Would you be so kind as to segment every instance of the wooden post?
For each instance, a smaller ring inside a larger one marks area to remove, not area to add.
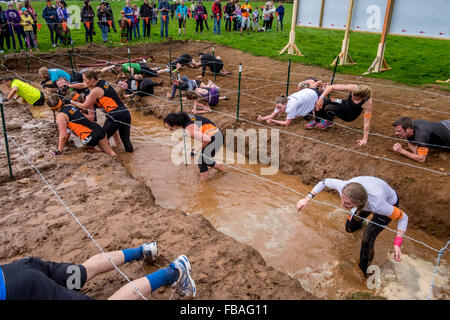
[[[322,0],[321,3],[321,7],[319,21],[319,28],[322,28],[323,22],[323,16],[325,4],[325,0]]]
[[[391,69],[388,65],[384,57],[385,48],[386,44],[386,37],[389,32],[391,22],[392,14],[395,2],[395,0],[387,0],[386,12],[384,22],[383,29],[378,47],[377,55],[375,59],[369,68],[369,70],[363,74],[367,74],[385,71]]]
[[[302,55],[295,43],[295,29],[297,21],[297,18],[298,4],[300,0],[294,0],[293,13],[292,15],[291,28],[289,39],[289,43],[279,52],[280,55],[286,51],[288,48],[288,54],[294,54],[294,50],[296,51],[297,56],[303,56]]]
[[[352,59],[348,52],[349,44],[349,35],[352,17],[354,5],[354,0],[350,0],[349,5],[347,20],[346,29],[344,39],[342,45],[341,53],[339,54],[340,64],[341,65],[352,65],[356,64]],[[334,59],[330,66],[334,66],[337,60],[337,58]]]

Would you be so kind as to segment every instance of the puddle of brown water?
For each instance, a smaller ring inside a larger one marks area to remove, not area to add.
[[[268,264],[300,281],[304,288],[319,297],[330,299],[341,299],[354,292],[361,291],[394,299],[427,299],[437,256],[434,252],[408,240],[404,240],[403,259],[399,264],[392,259],[392,242],[395,235],[389,231],[382,232],[376,242],[374,263],[381,269],[381,285],[379,289],[369,290],[357,269],[355,260],[359,255],[361,231],[351,235],[344,231],[346,213],[332,207],[313,203],[301,214],[297,214],[295,206],[299,196],[276,185],[230,169],[225,173],[213,173],[209,182],[200,183],[197,165],[191,164],[187,166],[172,164],[170,155],[173,149],[166,144],[175,145],[171,138],[171,132],[164,128],[161,120],[132,111],[133,124],[139,131],[132,129],[132,139],[136,152],[124,156],[125,166],[135,178],[141,180],[150,187],[159,206],[181,210],[189,214],[202,214],[219,230],[241,242],[254,247],[263,257]],[[447,299],[450,291],[448,260],[448,254],[441,261],[433,298]],[[263,176],[304,194],[310,191],[312,186],[303,185],[297,177],[278,172],[275,176]],[[442,243],[419,231],[409,230],[407,235],[439,249]],[[336,195],[323,192],[316,199],[339,206],[339,199]],[[258,175],[261,165],[233,165]],[[41,117],[53,121],[53,115],[50,110]],[[33,115],[43,109],[34,107]],[[391,228],[396,229],[395,224],[390,224]],[[93,177],[93,183],[100,177]]]

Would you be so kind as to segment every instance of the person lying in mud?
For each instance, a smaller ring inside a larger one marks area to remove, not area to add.
[[[309,115],[313,112],[315,104],[318,98],[316,93],[317,92],[310,88],[306,88],[287,97],[285,95],[281,95],[275,99],[275,109],[270,115],[264,116],[259,115],[257,118],[258,121],[265,121],[268,123],[273,123],[285,126],[289,126],[293,119],[297,117],[305,117]],[[273,119],[281,112],[286,112],[286,119],[283,121]]]
[[[56,81],[61,78],[63,78],[69,83],[73,82],[74,83],[82,83],[83,81],[82,77],[82,73],[78,72],[74,72],[73,77],[66,72],[60,69],[55,68],[47,69],[45,66],[39,69],[38,73],[42,80],[40,85],[44,88],[49,88],[51,93],[55,93],[57,90],[57,86]]]
[[[201,100],[194,100],[194,107],[192,111],[195,114],[212,112],[211,107],[218,105],[220,100],[227,100],[228,98],[226,95],[221,97],[219,92],[220,88],[210,80],[208,80],[208,84],[201,82],[199,86],[193,91],[188,91],[187,95],[192,98],[192,97],[196,97]],[[201,103],[200,101],[207,102],[208,105]]]
[[[213,75],[221,75],[225,76],[230,75],[232,74],[224,68],[224,64],[221,57],[219,56],[215,57],[211,55],[206,53],[201,52],[197,54],[197,56],[200,61],[199,62],[193,61],[192,63],[196,68],[201,67],[202,69],[202,74],[197,77],[199,79],[203,78],[205,74],[206,70],[206,67],[209,67]]]
[[[403,148],[400,143],[395,143],[393,146],[393,150],[413,160],[420,162],[425,162],[430,148],[431,149],[450,151],[450,121],[446,120],[438,122],[433,122],[419,119],[415,120],[412,120],[408,117],[401,117],[393,123],[396,136],[402,139],[407,139],[409,151]]]
[[[101,72],[111,71],[112,73],[116,74],[120,77],[123,77],[123,74],[130,74],[133,76],[139,74],[144,75],[142,76],[156,77],[165,72],[158,67],[154,68],[150,68],[144,61],[139,63],[131,63],[131,69],[130,67],[130,63],[118,63],[108,67],[102,68]]]
[[[80,264],[47,261],[36,257],[28,257],[6,264],[0,265],[0,300],[92,300],[94,299],[80,292],[87,282],[95,278],[99,275],[115,269],[114,265],[118,267],[134,261],[146,261],[154,264],[158,253],[156,241],[151,243],[145,243],[138,247],[96,254]],[[108,298],[108,300],[140,300],[143,296],[148,299],[154,291],[164,286],[172,286],[179,297],[183,299],[196,297],[196,285],[190,274],[192,268],[189,260],[185,255],[181,255],[166,267],[135,280],[123,286]],[[139,290],[138,294],[135,289]]]
[[[172,61],[167,65],[167,68],[161,70],[161,72],[165,72],[169,73],[171,68],[173,72],[180,72],[180,70],[184,67],[193,68],[197,68],[199,63],[195,61],[189,54],[185,53],[184,53]]]
[[[89,69],[83,73],[83,77],[84,83],[80,85],[90,89],[90,93],[86,98],[84,103],[77,102],[72,100],[71,104],[78,108],[88,110],[89,114],[86,116],[90,121],[94,121],[95,117],[95,107],[102,108],[106,115],[106,120],[103,126],[106,132],[108,139],[118,131],[126,152],[133,152],[133,146],[130,140],[131,122],[131,114],[115,90],[107,81],[99,79],[98,72],[93,69]]]
[[[163,81],[154,82],[148,78],[143,78],[142,75],[137,75],[130,77],[125,81],[118,79],[117,83],[120,88],[125,89],[125,93],[124,97],[128,98],[129,97],[135,98],[136,97],[143,97],[154,94],[154,87],[163,85]]]
[[[15,96],[21,97],[26,103],[36,106],[41,106],[45,104],[45,96],[43,92],[33,86],[22,81],[21,80],[8,77],[1,79],[2,83],[12,88],[12,90],[8,93],[7,97],[2,100],[6,102],[10,99],[15,99]]]
[[[331,179],[327,178],[320,181],[305,198],[297,201],[297,209],[299,212],[305,209],[311,200],[325,188],[333,189],[339,192],[341,200],[341,206],[345,209],[352,210],[346,222],[345,229],[347,232],[352,233],[362,228],[364,224],[363,218],[367,218],[370,214],[374,214],[372,218],[365,229],[362,236],[360,255],[358,265],[366,278],[366,272],[374,256],[374,244],[377,237],[392,220],[398,220],[397,234],[394,240],[394,259],[399,262],[402,257],[401,252],[402,236],[406,233],[408,222],[408,215],[398,208],[399,202],[399,198],[396,192],[384,180],[370,176],[359,176],[346,181],[337,179]]]
[[[182,76],[181,79],[181,85],[177,78],[173,80],[174,84],[173,84],[171,93],[167,93],[167,97],[172,100],[176,95],[179,90],[179,86],[181,87],[181,91],[193,92],[198,88],[199,88],[202,83],[202,81],[198,80],[192,80],[190,79],[186,76]],[[195,98],[195,95],[191,95],[192,98]]]
[[[95,122],[90,121],[75,107],[69,104],[63,103],[63,100],[70,103],[70,99],[62,98],[57,94],[50,96],[47,100],[47,104],[52,110],[57,111],[56,121],[59,131],[59,140],[57,150],[51,152],[54,155],[59,155],[63,153],[64,147],[70,136],[71,132],[80,138],[82,144],[87,147],[92,148],[97,146],[105,153],[117,159],[116,153],[112,150],[108,140],[106,137],[106,132],[100,125]],[[72,92],[69,96],[73,99],[76,94]],[[80,100],[84,101],[84,97]]]
[[[192,160],[200,151],[200,155],[198,161],[198,165],[200,172],[200,178],[202,182],[208,181],[209,175],[208,166],[221,172],[225,171],[224,165],[216,163],[213,158],[223,144],[223,134],[215,125],[212,121],[204,117],[195,115],[190,116],[184,112],[180,112],[178,113],[171,113],[164,118],[164,126],[173,131],[180,129],[185,129],[186,134],[198,141],[202,142],[199,145],[192,149],[191,154]]]
[[[358,146],[365,146],[367,143],[369,135],[373,108],[372,101],[372,89],[364,85],[331,85],[326,88],[317,101],[315,108],[315,119],[306,124],[304,128],[311,129],[316,127],[320,129],[325,129],[333,125],[333,121],[335,116],[346,122],[352,122],[358,118],[364,110],[364,130],[363,139],[357,141]],[[335,90],[351,92],[346,99],[330,99],[326,98],[329,94]]]

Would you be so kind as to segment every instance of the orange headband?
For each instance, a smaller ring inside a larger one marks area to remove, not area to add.
[[[72,98],[73,99],[70,99],[74,101],[79,99],[80,95],[81,94],[76,93]]]
[[[60,98],[58,104],[54,107],[49,107],[53,110],[56,110],[60,108],[62,106],[62,102]]]

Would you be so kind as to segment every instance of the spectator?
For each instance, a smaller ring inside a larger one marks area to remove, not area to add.
[[[278,22],[280,24],[281,32],[283,29],[283,21],[285,10],[282,0],[281,2],[280,0],[279,5],[276,10],[277,17],[277,21],[278,21],[277,26],[277,30],[278,32]]]
[[[34,38],[37,46],[38,43],[37,38],[37,15],[34,9],[31,5],[31,1],[29,0],[25,0],[24,5],[28,12],[31,16],[33,20],[33,26],[32,24],[34,36]]]
[[[110,15],[108,10],[107,10],[105,2],[102,2],[98,10],[97,15],[97,16],[99,20],[99,24],[101,31],[103,43],[106,43],[108,39],[108,21],[110,21],[112,17]]]
[[[151,5],[153,10],[152,11],[152,22],[153,24],[157,24],[158,20],[158,11],[157,6],[154,2],[153,0]]]
[[[204,20],[206,29],[209,31],[209,29],[207,21],[208,14],[206,6],[205,7],[202,3],[204,10],[204,14],[203,18]]]
[[[129,0],[126,2],[126,6],[122,9],[125,13],[125,17],[127,20],[127,30],[128,40],[131,41],[132,39],[132,23],[134,19],[134,12],[132,8],[131,9],[131,4]]]
[[[252,21],[253,19],[252,27],[253,33],[256,29],[257,32],[259,28],[259,11],[257,6],[256,5],[255,9],[252,14]]]
[[[170,13],[171,19],[173,22],[173,20],[175,13],[176,9],[178,6],[178,0],[174,1],[172,1],[171,7],[170,9]]]
[[[263,9],[263,27],[265,30],[269,30],[270,12],[270,8],[268,4],[266,4]]]
[[[235,9],[233,15],[234,13],[234,22],[233,29],[236,31],[240,31],[241,25],[242,14],[240,5],[237,2],[235,5]]]
[[[178,16],[179,25],[178,34],[180,37],[181,33],[181,28],[183,28],[183,32],[185,36],[186,34],[186,21],[188,13],[188,9],[187,6],[184,5],[184,1],[182,0],[181,0],[179,5],[177,6],[176,13],[177,18]]]
[[[108,12],[111,18],[110,22],[107,23],[111,23],[114,33],[117,33],[117,30],[115,24],[113,11],[109,3],[105,1],[104,3],[106,8]],[[94,34],[95,36],[95,32],[94,30]]]
[[[144,0],[144,5],[143,3],[140,9],[140,14],[143,19],[143,37],[150,37],[151,25],[153,13],[153,7],[148,2],[148,0]]]
[[[32,53],[32,48],[36,48],[39,53],[39,49],[37,47],[36,41],[34,37],[33,26],[34,21],[32,16],[28,13],[28,11],[24,6],[21,10],[22,14],[21,15],[21,26],[23,27],[26,37],[26,42],[29,49],[29,52]]]
[[[133,26],[133,30],[134,38],[140,38],[140,12],[138,7],[136,6],[138,5],[134,5],[133,8],[134,13]],[[136,35],[137,32],[137,37]]]
[[[62,38],[60,33],[59,24],[58,14],[57,13],[57,9],[53,6],[51,1],[47,1],[46,4],[47,6],[44,8],[42,16],[46,22],[48,28],[50,32],[50,37],[52,44],[53,48],[54,47],[59,44],[58,41],[59,39],[62,43]]]
[[[63,43],[66,45],[70,44],[72,41],[70,34],[70,29],[66,25],[71,23],[71,19],[68,11],[66,2],[64,0],[60,0],[57,4],[57,10],[58,18],[61,23],[62,27],[62,33]]]
[[[10,50],[10,34],[8,28],[8,24],[6,15],[1,5],[0,6],[0,53],[4,53],[4,43],[6,43],[7,49]]]
[[[225,30],[229,32],[231,31],[231,26],[232,22],[231,20],[233,15],[234,9],[234,7],[233,0],[229,0],[225,7],[224,6],[225,20]]]
[[[272,1],[267,2],[267,3],[269,7],[268,11],[269,17],[268,26],[268,30],[270,30],[272,29],[272,25],[276,9],[275,8]]]
[[[165,38],[169,37],[168,36],[168,35],[169,13],[171,8],[170,4],[165,0],[161,0],[161,1],[158,8],[159,12],[161,12],[161,30],[160,34],[163,39],[164,35],[164,31],[165,33]]]
[[[252,8],[250,4],[249,6],[248,0],[246,0],[244,5],[241,6],[242,17],[241,22],[240,34],[242,35],[243,31],[243,30],[247,29],[247,34],[249,34],[251,17],[252,13]]]
[[[121,43],[127,43],[128,41],[128,35],[127,31],[128,29],[128,24],[127,20],[125,16],[125,12],[123,11],[121,11],[121,20],[119,20],[119,25],[121,32]]]
[[[214,21],[213,33],[216,34],[221,34],[220,27],[222,16],[222,8],[220,2],[220,0],[215,0],[212,6],[212,10]]]
[[[200,33],[204,32],[203,31],[203,23],[204,19],[205,9],[201,1],[199,1],[194,11],[196,23],[196,34],[198,34],[198,30],[200,26]]]
[[[84,5],[81,11],[81,21],[83,24],[85,28],[85,42],[86,44],[91,43],[93,42],[93,38],[94,16],[94,12],[92,7],[90,4],[90,0],[84,0]]]
[[[21,20],[20,15],[18,11],[14,9],[13,3],[9,3],[11,4],[8,4],[8,10],[5,12],[7,19],[9,27],[9,32],[11,36],[13,48],[16,50],[15,36],[16,36],[20,46],[20,50],[23,51],[22,38],[23,37],[25,38],[23,31],[23,29],[20,24]]]

